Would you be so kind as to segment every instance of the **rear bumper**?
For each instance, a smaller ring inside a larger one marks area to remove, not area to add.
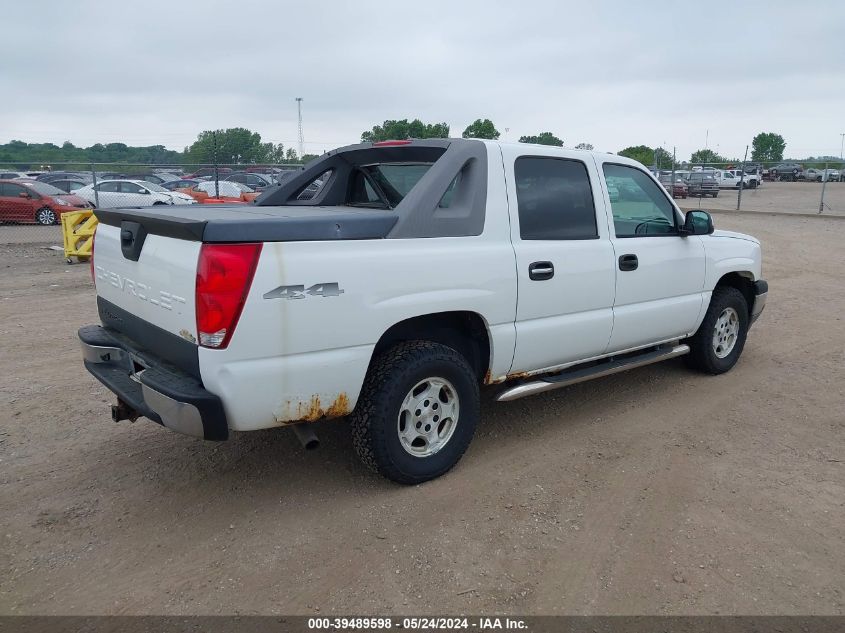
[[[206,390],[197,378],[146,352],[129,339],[113,330],[96,325],[81,327],[79,333],[85,368],[118,397],[118,401],[135,416],[144,416],[172,430],[208,440],[222,441],[228,438],[228,426],[223,406],[219,398]]]
[[[764,280],[758,280],[753,284],[755,297],[751,308],[750,323],[751,325],[758,319],[764,308],[767,300],[768,288],[768,283]]]

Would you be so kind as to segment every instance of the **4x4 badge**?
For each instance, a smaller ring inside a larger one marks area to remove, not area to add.
[[[309,296],[334,297],[344,293],[337,282],[314,284],[306,289],[304,285],[292,285],[280,286],[262,295],[264,299],[303,299]]]

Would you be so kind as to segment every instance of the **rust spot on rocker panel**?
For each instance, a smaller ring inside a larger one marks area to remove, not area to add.
[[[506,380],[511,380],[524,379],[530,377],[532,374],[529,372],[523,371],[521,372],[515,372],[507,375]]]
[[[297,403],[297,416],[300,420],[307,421],[314,421],[322,417],[323,413],[319,396],[315,395],[311,397],[310,402],[301,402]]]
[[[329,419],[342,417],[351,413],[349,399],[346,393],[341,392],[328,407],[324,407],[319,395],[312,395],[308,401],[285,401],[279,413],[274,416],[277,422],[282,425],[294,424],[301,422],[312,422],[322,419]]]
[[[332,404],[324,413],[324,417],[331,418],[341,417],[347,415],[351,412],[349,406],[349,400],[347,396],[344,392],[341,392]]]

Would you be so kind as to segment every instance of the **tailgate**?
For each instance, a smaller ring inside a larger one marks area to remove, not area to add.
[[[192,342],[196,342],[195,290],[197,267],[201,242],[148,233],[140,224],[117,226],[100,223],[96,233],[94,263],[97,297],[145,322]],[[120,330],[121,319],[108,319],[109,326]]]

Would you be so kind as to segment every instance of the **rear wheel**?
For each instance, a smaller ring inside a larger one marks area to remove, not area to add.
[[[44,207],[36,211],[35,218],[35,223],[42,225],[52,225],[57,222],[57,218],[56,214],[52,209],[48,207]]]
[[[688,365],[700,371],[712,374],[720,374],[729,371],[737,362],[743,350],[747,335],[749,319],[747,303],[742,293],[734,287],[721,286],[715,289],[703,321],[697,332],[688,341],[691,351],[685,358]]]
[[[448,346],[427,341],[411,341],[398,344],[376,358],[370,368],[355,410],[350,417],[353,443],[357,453],[365,465],[393,481],[404,484],[416,484],[438,477],[453,467],[460,459],[473,437],[479,414],[480,403],[478,382],[472,368],[462,355]]]

